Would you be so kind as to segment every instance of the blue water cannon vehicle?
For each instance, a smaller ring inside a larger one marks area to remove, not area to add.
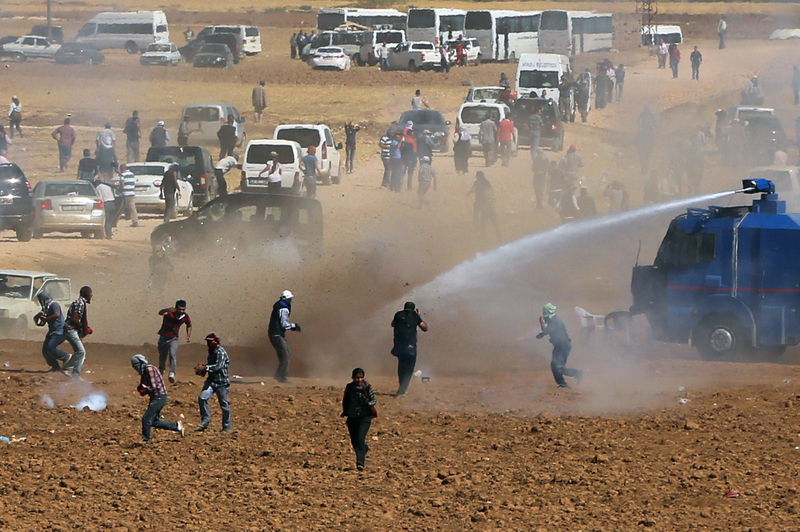
[[[800,336],[800,214],[787,214],[784,200],[780,200],[771,181],[764,179],[746,179],[740,192],[761,195],[751,205],[723,207],[711,206],[707,209],[691,209],[672,220],[652,266],[636,265],[633,269],[631,288],[633,299],[631,315],[644,314],[650,325],[653,339],[666,342],[685,343],[696,347],[703,358],[711,360],[728,360],[745,355],[780,356],[788,346],[798,345]]]

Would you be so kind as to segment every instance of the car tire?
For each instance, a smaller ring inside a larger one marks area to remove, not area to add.
[[[414,60],[410,60],[408,66],[408,70],[411,72],[415,72],[413,73],[419,72],[419,68],[417,66]]]
[[[39,239],[43,238],[44,234],[44,233],[42,230],[36,229],[32,231],[34,232],[33,233],[32,237],[35,239]]]
[[[482,54],[478,54],[475,61],[475,66],[480,66],[482,59]]]
[[[101,229],[99,230],[95,230],[93,234],[94,239],[103,239],[105,236],[105,231]]]
[[[81,231],[81,234],[82,238],[87,239],[91,238],[94,236],[94,232],[92,231]]]
[[[139,53],[139,49],[135,42],[131,41],[128,41],[125,45],[125,50],[131,55]]]
[[[13,61],[17,63],[21,63],[26,61],[26,56],[20,53],[14,53],[12,56]]]
[[[16,238],[21,242],[26,242],[30,241],[33,236],[33,230],[29,228],[23,228],[15,230]]]
[[[352,62],[356,64],[357,66],[361,67],[366,66],[366,62],[362,60],[360,54],[355,54],[352,58]]]

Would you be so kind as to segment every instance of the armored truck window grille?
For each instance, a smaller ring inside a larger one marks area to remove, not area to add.
[[[716,248],[716,235],[707,233],[689,234],[682,230],[671,227],[659,251],[656,261],[656,266],[675,268],[710,262],[714,259]]]

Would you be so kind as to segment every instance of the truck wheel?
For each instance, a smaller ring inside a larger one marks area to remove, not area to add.
[[[22,228],[15,231],[18,241],[22,242],[26,242],[30,241],[33,236],[33,230],[29,228]]]
[[[748,342],[748,336],[740,320],[732,315],[717,315],[709,315],[699,326],[697,331],[697,348],[700,355],[704,360],[716,361],[731,360],[742,354],[747,350]]]
[[[414,60],[410,60],[408,66],[409,71],[412,72],[418,72],[419,70]]]
[[[126,51],[131,55],[135,54],[139,52],[139,49],[136,43],[132,41],[128,41],[125,46]]]

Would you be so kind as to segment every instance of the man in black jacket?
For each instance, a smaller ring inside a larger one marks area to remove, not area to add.
[[[283,383],[288,383],[288,373],[291,355],[285,336],[286,329],[298,332],[302,331],[299,325],[289,321],[293,296],[292,292],[288,290],[284,290],[278,301],[273,306],[268,329],[268,334],[271,342],[276,351],[279,361],[279,365],[274,376],[277,381]]]
[[[406,302],[403,310],[396,312],[391,324],[394,330],[394,346],[391,352],[398,360],[398,369],[399,387],[396,393],[398,397],[405,396],[415,368],[417,353],[417,327],[424,332],[428,332],[428,325],[422,319],[419,311],[413,302]]]
[[[229,115],[227,118],[227,123],[220,128],[217,134],[220,144],[220,152],[219,159],[221,159],[232,154],[238,141],[238,137],[233,115]]]
[[[543,308],[543,314],[540,318],[540,324],[543,331],[536,336],[537,339],[541,339],[548,335],[553,346],[551,365],[551,369],[556,382],[560,388],[564,388],[568,387],[563,375],[574,377],[579,385],[583,377],[583,372],[579,370],[566,367],[567,359],[571,351],[571,340],[567,332],[564,322],[555,315],[556,307],[548,302]]]

